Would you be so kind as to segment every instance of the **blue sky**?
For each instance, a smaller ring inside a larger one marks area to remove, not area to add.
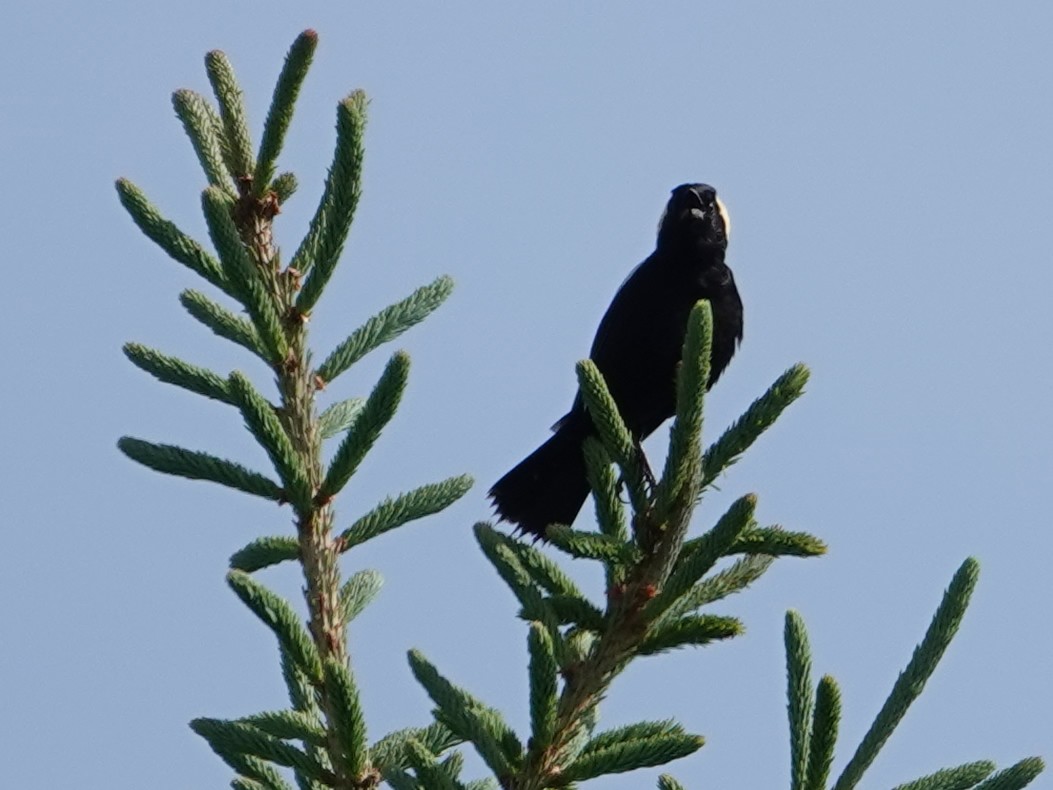
[[[415,4],[115,3],[34,3],[7,10],[0,91],[0,215],[9,299],[0,316],[7,357],[1,416],[5,549],[0,564],[0,738],[5,786],[225,787],[230,773],[185,726],[195,715],[238,716],[283,703],[272,638],[223,585],[227,556],[255,536],[288,530],[287,512],[213,486],[165,478],[132,465],[114,447],[123,433],[220,452],[262,469],[267,464],[230,409],[157,384],[125,361],[120,344],[134,339],[224,372],[241,367],[264,386],[267,372],[187,319],[175,297],[197,281],[140,237],[115,200],[113,179],[128,176],[183,228],[205,237],[197,202],[203,179],[168,102],[174,88],[208,89],[201,58],[212,47],[229,53],[245,88],[256,135],[285,49],[301,29],[315,27],[322,38],[281,165],[299,174],[301,190],[278,220],[279,243],[293,250],[308,223],[331,153],[336,100],[359,86],[372,97],[363,201],[343,263],[315,315],[313,345],[322,355],[370,314],[444,272],[457,279],[455,295],[432,319],[400,340],[415,362],[403,408],[339,504],[346,524],[385,495],[466,471],[477,487],[447,513],[379,540],[345,559],[346,571],[376,567],[388,584],[352,631],[352,651],[373,735],[426,721],[430,704],[407,670],[404,651],[414,646],[526,730],[525,628],[508,593],[474,545],[470,525],[489,516],[486,487],[543,439],[574,394],[573,363],[586,354],[596,323],[621,280],[647,254],[670,187],[703,180],[718,187],[735,221],[729,257],[746,305],[745,344],[708,401],[711,438],[789,365],[801,359],[814,370],[808,392],[702,504],[694,529],[705,529],[734,497],[757,491],[760,520],[815,532],[831,546],[825,559],[781,562],[753,589],[718,608],[745,619],[748,635],[729,644],[643,660],[616,683],[602,713],[605,725],[675,716],[709,742],[671,771],[690,787],[784,786],[788,772],[781,634],[784,610],[798,608],[810,626],[817,673],[834,673],[844,689],[843,765],[921,635],[953,571],[970,554],[981,559],[982,579],[962,630],[934,678],[871,772],[868,787],[884,787],[966,760],[1053,756],[1050,490],[1053,465],[1049,219],[1053,212],[1052,11],[1048,3],[643,3]],[[337,382],[334,398],[367,393],[387,356],[378,351]],[[300,584],[292,568],[265,573],[267,583],[295,597]],[[650,774],[596,781],[609,790],[654,786]],[[589,568],[573,569],[595,592],[601,583]]]

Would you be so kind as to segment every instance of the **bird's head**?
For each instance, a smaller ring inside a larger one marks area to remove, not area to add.
[[[659,224],[658,235],[658,247],[665,246],[726,249],[730,230],[730,222],[724,205],[718,197],[715,189],[707,184],[683,184],[672,190],[671,197]]]

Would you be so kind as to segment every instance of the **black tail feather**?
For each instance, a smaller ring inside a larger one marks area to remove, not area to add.
[[[501,518],[515,524],[524,532],[543,539],[549,524],[572,524],[589,494],[582,444],[587,432],[577,421],[570,420],[564,423],[546,442],[494,484],[489,493]]]

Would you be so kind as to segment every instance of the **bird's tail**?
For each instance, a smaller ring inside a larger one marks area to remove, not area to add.
[[[546,528],[552,523],[570,525],[578,514],[589,492],[582,447],[587,430],[575,421],[565,421],[546,442],[494,484],[489,493],[501,518],[515,524],[524,532],[544,539]]]

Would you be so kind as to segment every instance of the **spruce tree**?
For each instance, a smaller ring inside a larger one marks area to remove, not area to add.
[[[297,189],[297,178],[276,166],[295,105],[318,41],[314,31],[306,31],[293,43],[277,82],[258,147],[253,149],[242,94],[227,56],[216,50],[205,58],[216,104],[191,91],[176,91],[172,101],[207,179],[201,199],[212,251],[164,218],[138,187],[123,179],[116,182],[119,199],[143,234],[220,293],[185,290],[178,298],[190,317],[264,362],[274,375],[274,400],[238,370],[225,376],[134,342],[124,352],[135,365],[164,382],[232,406],[273,464],[270,473],[253,470],[209,452],[124,436],[118,446],[128,457],[157,471],[226,486],[290,508],[293,530],[254,540],[230,557],[230,589],[275,635],[290,705],[233,719],[198,718],[190,725],[236,773],[231,787],[247,790],[342,788],[392,787],[398,790],[534,790],[575,786],[597,777],[665,764],[701,749],[704,739],[671,720],[645,720],[615,729],[599,730],[599,705],[618,675],[637,658],[732,639],[744,630],[739,619],[707,609],[758,580],[778,557],[812,557],[826,551],[818,537],[757,522],[755,494],[742,495],[705,533],[688,536],[696,509],[706,491],[803,392],[809,371],[793,365],[704,451],[702,429],[712,327],[709,306],[700,302],[691,314],[677,384],[677,406],[663,472],[654,482],[596,366],[585,360],[577,368],[580,390],[599,434],[583,446],[598,520],[596,529],[550,528],[551,547],[573,560],[599,563],[607,580],[602,601],[590,600],[545,548],[479,522],[474,529],[481,549],[517,600],[527,633],[530,732],[520,737],[498,711],[448,679],[418,651],[409,652],[409,669],[435,704],[434,721],[371,740],[350,663],[347,626],[376,596],[382,580],[374,570],[343,577],[340,555],[381,534],[442,510],[466,493],[473,482],[464,474],[387,498],[342,530],[335,517],[338,497],[394,416],[408,380],[409,356],[395,351],[368,398],[344,398],[319,411],[318,395],[338,390],[337,378],[363,357],[427,317],[451,293],[452,281],[443,276],[377,313],[316,363],[308,342],[309,320],[337,266],[360,198],[367,98],[357,90],[337,105],[337,144],[319,204],[305,236],[287,263],[281,260],[274,238],[274,219]],[[955,577],[927,633],[865,737],[837,779],[830,781],[840,710],[838,684],[826,675],[813,690],[806,632],[799,614],[786,615],[792,790],[847,790],[854,787],[922,687],[956,631],[976,580],[977,564],[969,559]],[[997,774],[988,761],[959,765],[899,786],[898,790],[999,789],[1024,788],[1043,767],[1031,757]],[[282,562],[298,563],[304,573],[306,615],[255,579],[255,571]],[[460,743],[471,743],[493,776],[462,780]],[[665,774],[657,784],[664,790],[684,787]],[[328,464],[322,452],[327,440],[336,445]]]

